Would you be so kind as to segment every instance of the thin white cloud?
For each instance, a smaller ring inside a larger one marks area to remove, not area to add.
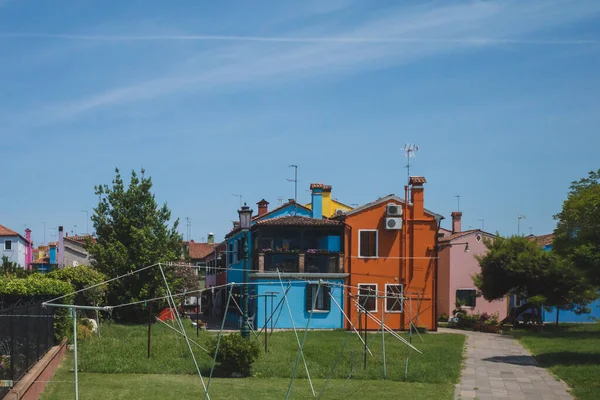
[[[339,32],[329,32],[321,37],[285,37],[198,35],[117,36],[107,35],[54,35],[57,39],[128,41],[172,40],[221,41],[236,42],[218,49],[219,57],[211,58],[211,52],[195,55],[186,60],[177,60],[177,66],[172,73],[146,81],[111,89],[72,101],[54,104],[34,112],[35,116],[28,115],[27,119],[45,123],[72,118],[103,108],[146,100],[184,91],[195,91],[227,85],[256,84],[266,80],[299,79],[317,75],[351,73],[372,69],[403,65],[430,56],[502,45],[558,45],[599,43],[595,40],[534,38],[536,33],[556,27],[575,23],[600,13],[600,2],[570,2],[559,0],[541,2],[506,1],[502,2],[477,2],[433,8],[401,8],[371,17],[357,25]]]

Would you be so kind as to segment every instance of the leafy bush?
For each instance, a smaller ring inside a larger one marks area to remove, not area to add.
[[[19,300],[24,301],[33,300],[42,302],[47,301],[53,298],[69,294],[74,291],[70,283],[48,277],[48,276],[40,274],[33,274],[23,278],[18,278],[12,275],[5,275],[0,280],[0,300],[8,304],[14,304]],[[54,328],[55,338],[58,340],[67,335],[70,325],[69,319],[67,318],[68,310],[64,308],[56,308],[53,313],[57,316],[54,320]],[[73,300],[73,295],[68,295],[57,302],[67,304],[71,304]]]
[[[499,317],[498,313],[495,313],[491,315],[490,318],[485,321],[485,324],[491,326],[497,326],[499,323]]]
[[[47,274],[48,277],[70,283],[73,287],[75,292],[90,286],[96,285],[106,280],[106,276],[92,267],[84,266],[70,266],[55,270]],[[99,305],[105,301],[105,296],[108,285],[104,284],[75,294],[74,304],[79,305]]]
[[[216,359],[217,363],[216,371],[218,375],[229,377],[236,373],[247,377],[250,373],[252,364],[258,359],[260,351],[257,343],[244,338],[238,333],[222,335]],[[217,350],[217,346],[218,338],[214,337],[209,340],[209,353],[214,355]]]
[[[438,318],[438,322],[447,322],[449,318],[448,314],[444,313],[442,313]]]

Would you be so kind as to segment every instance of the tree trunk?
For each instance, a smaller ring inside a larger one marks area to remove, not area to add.
[[[559,323],[559,307],[556,307],[556,326],[558,329]]]

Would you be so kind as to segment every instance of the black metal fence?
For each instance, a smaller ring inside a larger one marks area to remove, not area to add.
[[[42,307],[39,303],[14,306],[0,309],[0,378],[5,386],[8,384],[7,380],[11,380],[14,385],[54,344],[54,321],[53,310]],[[0,384],[0,399],[4,397],[11,389]]]

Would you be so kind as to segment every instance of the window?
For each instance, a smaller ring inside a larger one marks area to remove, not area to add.
[[[311,311],[311,309],[314,311],[330,311],[330,287],[328,286],[321,285],[319,289],[319,284],[306,284],[306,311]],[[313,305],[314,301],[314,309],[312,309]]]
[[[377,246],[378,233],[377,230],[359,230],[359,257],[364,258],[374,258],[378,257]]]
[[[239,240],[235,240],[233,244],[233,253],[232,262],[235,263],[239,261]]]
[[[234,247],[233,243],[229,243],[228,258],[228,264],[232,264],[233,262]]]
[[[458,289],[456,292],[456,300],[460,302],[461,305],[465,307],[474,308],[476,304],[476,290],[474,289]]]
[[[7,250],[12,250],[12,241],[10,240],[5,240],[4,245],[4,249]]]
[[[358,299],[359,305],[365,309],[370,312],[377,312],[377,284],[359,284],[358,287],[359,294]]]
[[[386,312],[403,312],[403,284],[386,284]]]

